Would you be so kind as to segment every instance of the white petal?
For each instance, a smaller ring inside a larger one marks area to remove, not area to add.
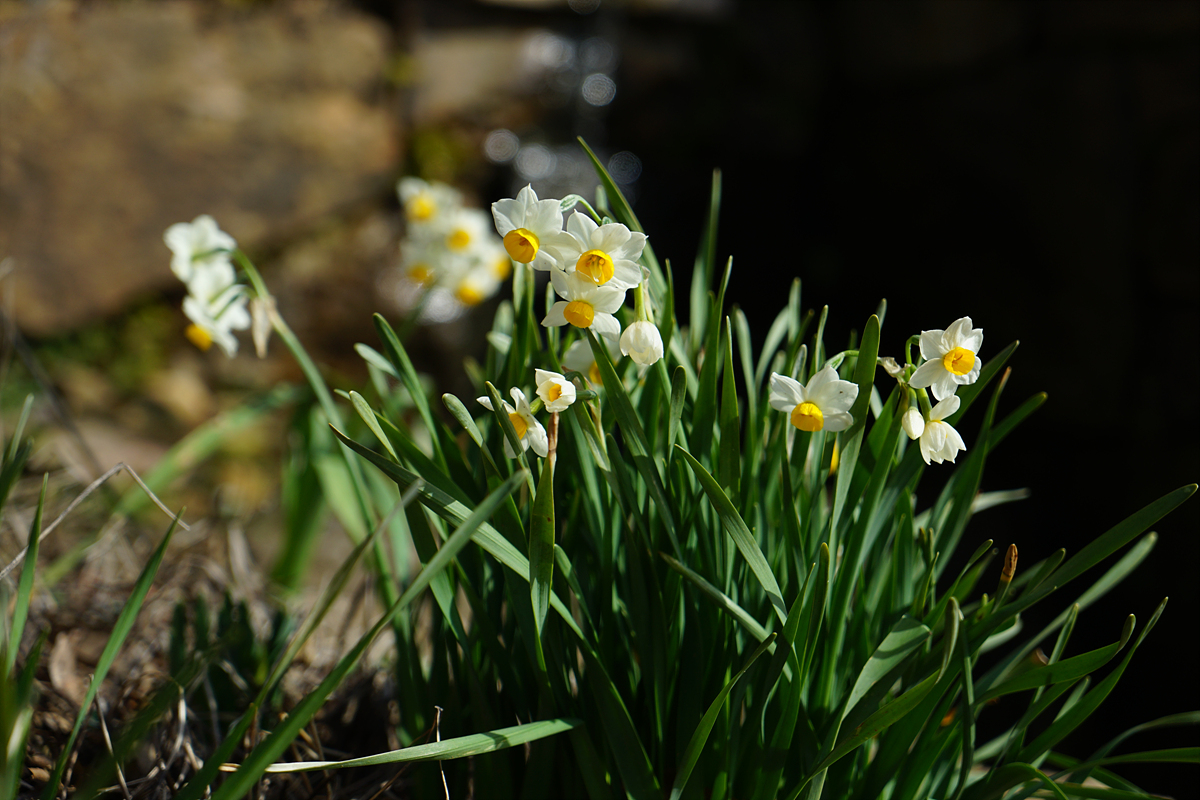
[[[936,360],[940,361],[941,357],[946,353],[941,349],[944,330],[938,330],[922,331],[920,335],[920,350],[922,357],[929,361]]]
[[[535,420],[531,420],[532,423],[527,430],[525,440],[538,456],[545,457],[548,455],[548,436],[543,426]]]
[[[955,378],[959,377],[948,371],[943,369],[942,374],[931,386],[931,390],[934,397],[940,401],[955,394],[958,384]]]
[[[596,309],[590,329],[597,333],[616,340],[620,336],[621,328],[619,323],[614,316]]]
[[[957,412],[961,404],[961,399],[956,395],[952,395],[942,400],[931,409],[930,420],[943,420]]]
[[[939,357],[932,360],[928,360],[919,367],[917,369],[908,381],[909,385],[914,388],[926,388],[941,378],[947,373]]]
[[[545,327],[553,327],[563,326],[568,324],[564,314],[564,311],[568,304],[566,301],[560,300],[553,305],[541,323]]]
[[[769,403],[774,410],[789,412],[802,402],[804,402],[804,397],[801,385],[795,380],[777,373],[772,373],[770,380],[770,390]]]
[[[565,229],[577,238],[584,246],[581,251],[591,249],[592,233],[598,229],[597,223],[588,216],[576,210],[567,220]]]
[[[853,423],[853,418],[851,414],[841,411],[836,411],[832,413],[824,413],[824,424],[823,429],[830,432],[837,432],[848,429]]]

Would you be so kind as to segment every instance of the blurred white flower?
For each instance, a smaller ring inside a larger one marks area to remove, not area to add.
[[[577,211],[569,217],[566,226],[567,240],[558,250],[564,269],[599,286],[612,284],[626,290],[636,286],[642,279],[642,271],[636,262],[641,256],[647,238],[644,233],[630,231],[626,226],[619,223],[598,224],[588,216]]]
[[[945,422],[944,418],[954,414],[960,406],[960,398],[952,394],[933,407],[928,419],[919,435],[919,444],[922,457],[926,464],[948,461],[954,463],[957,453],[966,450],[965,444],[958,432],[949,424]],[[905,430],[913,439],[911,431]]]
[[[586,375],[589,382],[596,386],[602,386],[602,378],[596,363],[589,343],[582,339],[577,339],[568,348],[564,354],[562,361],[564,368]],[[603,336],[600,340],[607,350],[611,360],[615,363],[622,356],[609,338]]]
[[[539,200],[532,187],[528,185],[519,191],[516,199],[508,198],[494,202],[491,208],[496,230],[503,238],[504,247],[514,261],[529,264],[535,269],[544,271],[563,268],[557,259],[557,247],[570,242],[570,237],[563,233],[563,220],[558,199]]]
[[[576,386],[559,373],[539,369],[535,369],[535,381],[537,385],[537,394],[542,400],[546,409],[552,412],[560,412],[565,410],[576,400]]]
[[[915,388],[931,387],[935,399],[942,400],[955,394],[958,386],[972,384],[978,379],[982,365],[977,356],[983,341],[983,329],[973,329],[971,317],[964,317],[957,320],[944,330],[923,331],[920,336],[920,352],[925,361],[914,373],[908,383]]]
[[[477,258],[483,258],[492,233],[487,215],[479,209],[463,207],[457,207],[446,212],[444,220],[439,227],[445,248],[453,254]]]
[[[510,391],[510,395],[516,404],[515,408],[507,402],[503,402],[503,409],[507,414],[521,445],[523,452],[531,447],[538,456],[546,457],[548,453],[548,438],[545,429],[533,416],[530,406],[524,394],[519,388],[513,387]],[[504,451],[507,458],[517,457],[506,435],[504,441]],[[476,400],[488,410],[494,410],[490,398],[484,395]]]
[[[621,329],[619,323],[613,315],[623,304],[626,290],[610,282],[603,285],[597,285],[590,280],[558,270],[552,270],[550,276],[554,289],[563,300],[556,302],[542,322],[542,326],[560,326],[570,324],[579,328],[590,328],[597,333],[615,339],[619,337]]]
[[[629,325],[620,336],[620,348],[623,355],[630,356],[637,364],[645,366],[652,365],[664,356],[664,348],[659,329],[650,321],[638,321]]]
[[[234,269],[230,261],[230,253],[237,247],[236,242],[230,235],[220,230],[213,218],[208,215],[200,215],[190,223],[178,223],[171,226],[164,233],[164,241],[172,252],[171,268],[176,276],[190,286],[195,280],[205,282],[195,294],[213,296],[212,285],[220,286],[216,294],[234,282]]]
[[[209,303],[190,295],[183,300],[183,310],[192,323],[185,334],[200,350],[206,350],[214,343],[220,346],[228,357],[233,357],[238,349],[238,342],[231,331],[244,330],[251,326],[251,317],[246,307],[248,298],[244,286],[236,284],[229,287]]]
[[[445,213],[461,205],[461,194],[450,186],[440,183],[430,183],[415,177],[405,177],[400,179],[397,185],[398,196],[404,208],[407,219],[412,227],[432,226],[441,220]]]
[[[790,422],[797,429],[808,432],[827,430],[833,432],[844,430],[852,425],[853,418],[849,411],[858,395],[859,387],[854,383],[839,379],[832,366],[826,365],[805,386],[791,378],[775,373],[771,374],[769,402],[772,408],[789,413]]]

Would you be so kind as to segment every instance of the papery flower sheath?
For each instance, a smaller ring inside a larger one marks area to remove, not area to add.
[[[548,436],[543,426],[534,417],[529,404],[524,394],[519,388],[513,387],[509,392],[516,406],[503,402],[503,409],[507,414],[521,445],[523,452],[531,447],[538,456],[546,457],[548,453]],[[504,441],[504,454],[509,458],[517,457],[506,435]],[[489,410],[494,410],[489,396],[476,398],[479,403]]]
[[[556,302],[541,323],[546,327],[570,324],[579,328],[590,328],[597,333],[615,339],[619,337],[621,329],[619,323],[613,315],[623,304],[626,290],[610,282],[600,286],[587,279],[553,269],[550,274],[554,289],[563,300]]]
[[[220,230],[213,218],[208,215],[200,215],[190,223],[175,223],[164,232],[164,241],[172,253],[171,268],[175,275],[189,286],[196,280],[206,283],[197,294],[208,295],[214,294],[213,287],[219,292],[234,282],[234,270],[230,260],[230,253],[238,246],[232,236]]]
[[[959,385],[973,384],[980,375],[981,363],[977,356],[983,341],[983,329],[973,329],[971,317],[964,317],[957,320],[944,330],[923,331],[920,336],[920,352],[925,361],[914,373],[908,383],[915,388],[930,387],[935,398],[941,400],[954,395]]]
[[[576,386],[559,373],[539,369],[535,369],[535,381],[537,385],[537,394],[542,400],[546,409],[552,412],[560,412],[565,410],[576,400]]]
[[[631,231],[625,225],[618,223],[599,225],[587,215],[576,211],[567,219],[566,230],[567,238],[558,251],[564,269],[599,286],[612,284],[624,289],[630,289],[642,281],[642,269],[637,263],[645,246],[647,236],[643,233]]]
[[[771,374],[769,402],[772,408],[789,413],[789,420],[794,427],[802,431],[813,432],[824,430],[835,432],[847,429],[853,424],[853,418],[849,411],[857,398],[859,387],[854,383],[840,379],[832,366],[826,365],[805,385],[791,378],[775,373]]]
[[[957,453],[966,450],[966,445],[956,430],[943,419],[958,411],[961,401],[957,395],[950,395],[933,407],[927,420],[919,434],[919,446],[922,457],[926,464],[949,462],[954,463]],[[911,438],[916,438],[906,425],[905,430]]]
[[[627,355],[636,363],[643,366],[652,365],[664,356],[664,348],[660,333],[657,327],[651,322],[642,320],[632,323],[625,329],[620,338],[620,348],[623,355]]]
[[[559,200],[551,199],[539,200],[533,189],[528,185],[519,191],[517,197],[499,200],[492,204],[492,214],[497,232],[502,236],[505,249],[514,261],[529,264],[535,269],[544,271],[563,268],[557,259],[557,248],[570,242],[572,238],[563,232],[563,220]]]

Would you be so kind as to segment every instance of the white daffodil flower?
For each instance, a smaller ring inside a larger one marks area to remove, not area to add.
[[[571,344],[563,356],[562,362],[564,367],[571,371],[579,372],[585,375],[590,383],[598,387],[602,385],[602,378],[591,349],[590,345],[586,340],[578,339]],[[621,356],[620,352],[614,346],[611,339],[603,337],[600,340],[608,352],[611,360],[615,363]]]
[[[467,306],[477,306],[495,293],[499,287],[499,281],[492,266],[485,263],[480,263],[461,275],[454,286],[453,293],[456,300]]]
[[[625,225],[618,223],[599,225],[587,215],[576,211],[569,218],[566,225],[567,240],[557,250],[565,271],[587,279],[597,286],[613,284],[623,289],[630,289],[642,281],[642,269],[637,263],[645,246],[647,236],[643,233],[630,231]]]
[[[537,394],[542,400],[546,409],[552,412],[560,412],[565,410],[576,400],[576,386],[559,373],[539,369],[535,369],[535,380],[537,384]]]
[[[944,330],[923,331],[920,336],[920,352],[925,361],[914,373],[908,383],[915,388],[932,387],[933,396],[940,401],[955,394],[958,386],[973,384],[980,375],[981,363],[977,356],[983,341],[983,329],[973,329],[971,317],[964,317],[957,320]]]
[[[960,406],[960,398],[956,395],[950,395],[933,407],[928,419],[919,435],[919,445],[921,454],[926,464],[949,462],[954,463],[957,453],[966,450],[966,446],[962,438],[952,426],[944,421],[944,418],[954,414]],[[913,434],[906,429],[911,438]]]
[[[564,299],[555,303],[541,324],[546,327],[570,324],[579,328],[590,328],[598,333],[616,340],[621,332],[620,324],[613,315],[623,304],[626,290],[610,282],[600,286],[585,278],[553,269],[550,274],[552,284],[558,295]]]
[[[450,186],[440,183],[430,183],[415,177],[406,177],[400,179],[397,185],[397,193],[404,208],[407,220],[414,227],[428,226],[439,222],[447,212],[460,206],[462,201],[461,194]]]
[[[519,388],[513,387],[509,392],[516,404],[515,408],[507,402],[503,402],[503,409],[507,414],[521,445],[523,452],[531,447],[538,456],[546,457],[548,453],[548,438],[544,427],[534,418],[529,404],[524,394]],[[504,451],[507,458],[517,457],[506,435],[504,441]],[[490,398],[484,395],[476,400],[488,410],[494,410]]]
[[[219,286],[218,292],[234,282],[234,269],[230,261],[230,253],[237,248],[236,242],[230,235],[220,230],[213,218],[208,215],[200,215],[190,223],[178,223],[171,226],[164,233],[164,242],[172,252],[171,268],[176,276],[191,287],[192,281],[204,281],[199,292],[192,291],[199,296],[213,296],[213,286]]]
[[[183,310],[192,323],[185,334],[200,350],[206,350],[215,342],[231,359],[238,351],[238,342],[231,331],[244,330],[251,326],[251,316],[246,307],[248,297],[244,286],[235,284],[229,287],[220,295],[208,302],[191,295],[183,300]]]
[[[448,211],[437,227],[443,238],[443,244],[448,252],[457,255],[482,258],[489,254],[487,246],[491,241],[491,227],[486,213],[476,208],[457,207]]]
[[[789,419],[792,425],[799,430],[809,432],[825,430],[833,432],[845,430],[853,424],[853,418],[849,411],[858,395],[859,387],[854,383],[839,379],[832,366],[826,365],[805,386],[791,378],[775,373],[771,374],[769,402],[772,408],[789,413]]]
[[[559,200],[551,199],[539,200],[531,185],[519,190],[517,197],[499,200],[492,204],[492,214],[497,232],[502,236],[505,249],[514,261],[530,264],[534,269],[545,271],[562,268],[557,259],[557,247],[572,240],[563,231],[563,220]]]
[[[638,321],[629,325],[620,336],[620,348],[623,355],[630,356],[635,363],[644,366],[652,365],[664,356],[664,348],[659,329],[650,321]]]

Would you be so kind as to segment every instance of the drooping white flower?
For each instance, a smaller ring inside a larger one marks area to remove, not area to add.
[[[919,445],[921,454],[926,464],[949,462],[954,463],[957,453],[966,450],[966,445],[956,430],[943,420],[957,411],[961,402],[958,396],[952,394],[933,407],[919,435]],[[911,438],[912,434],[906,429]]]
[[[577,211],[567,219],[566,230],[568,237],[558,249],[564,270],[591,281],[596,286],[613,284],[623,289],[633,288],[642,280],[642,269],[637,263],[645,246],[647,236],[643,233],[631,231],[621,223],[598,224],[588,216]]]
[[[559,373],[539,369],[535,369],[535,380],[537,384],[537,394],[542,400],[546,409],[552,412],[560,412],[565,410],[576,400],[576,386]]]
[[[212,300],[207,302],[190,294],[183,300],[183,310],[192,323],[186,332],[189,339],[202,350],[206,350],[214,343],[220,346],[227,356],[232,358],[238,350],[238,342],[231,331],[244,330],[251,326],[251,316],[246,307],[248,298],[244,285],[234,284]]]
[[[959,385],[968,385],[974,383],[980,375],[981,363],[977,356],[983,341],[983,329],[973,329],[971,317],[964,317],[957,320],[944,330],[923,331],[920,336],[920,352],[925,361],[914,373],[908,382],[914,388],[932,387],[934,398],[941,400],[954,395]]]
[[[584,374],[590,383],[596,386],[602,386],[602,378],[593,355],[590,345],[586,340],[578,339],[571,344],[563,356],[562,363],[566,369]],[[613,344],[612,340],[606,337],[601,337],[600,341],[608,352],[610,358],[614,363],[622,356]]]
[[[190,223],[175,223],[164,232],[164,241],[172,252],[171,268],[176,276],[190,287],[195,280],[204,281],[205,285],[196,294],[213,294],[211,286],[219,285],[221,290],[234,282],[234,269],[230,261],[230,254],[237,246],[234,238],[219,229],[214,219],[208,215],[200,215]]]
[[[789,413],[789,420],[794,427],[802,431],[813,432],[824,430],[835,432],[847,429],[853,424],[853,418],[849,411],[857,397],[859,388],[856,384],[840,379],[832,366],[826,365],[805,386],[791,378],[775,373],[771,374],[769,402],[772,408]]]
[[[514,387],[509,391],[516,407],[502,401],[504,410],[507,414],[521,445],[523,452],[531,447],[538,456],[546,457],[548,453],[548,437],[544,428],[534,417],[529,404],[524,394],[519,388]],[[507,458],[517,457],[506,435],[504,441],[504,451]],[[476,398],[479,403],[489,410],[494,410],[489,396]]]
[[[664,348],[660,333],[657,327],[651,322],[642,320],[632,323],[625,329],[620,338],[620,348],[623,355],[630,356],[635,363],[644,366],[652,365],[664,356]]]
[[[531,186],[527,186],[519,191],[516,198],[507,198],[492,203],[492,214],[497,232],[502,236],[505,249],[514,261],[529,264],[535,269],[544,271],[563,268],[557,260],[557,247],[570,241],[570,237],[563,232],[563,220],[559,200],[551,199],[539,200]]]
[[[599,334],[615,339],[619,337],[621,329],[619,323],[613,315],[623,304],[626,290],[610,282],[598,286],[587,278],[552,269],[550,275],[553,287],[560,297],[565,298],[554,304],[542,322],[542,326],[560,326],[570,324],[579,328],[590,328]]]
[[[450,186],[440,183],[430,183],[412,176],[401,178],[397,185],[398,196],[405,210],[406,217],[410,225],[415,228],[434,225],[439,222],[448,211],[461,206],[461,194]]]

